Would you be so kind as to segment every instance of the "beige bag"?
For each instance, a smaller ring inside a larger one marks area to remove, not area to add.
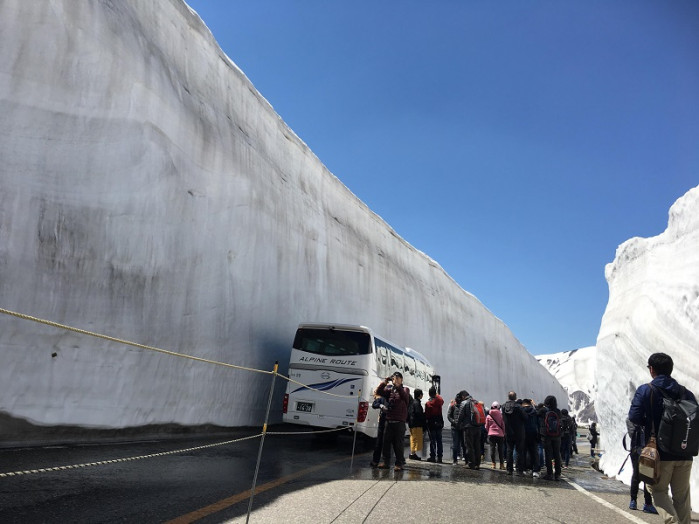
[[[639,479],[649,485],[653,485],[658,482],[660,475],[660,458],[657,446],[655,434],[655,428],[653,414],[653,387],[649,384],[650,389],[650,404],[651,428],[652,430],[650,439],[639,455],[638,467],[639,471]]]
[[[657,447],[655,436],[651,436],[650,440],[642,450],[639,456],[638,466],[639,470],[639,479],[649,485],[653,485],[658,482],[660,475],[660,459]]]

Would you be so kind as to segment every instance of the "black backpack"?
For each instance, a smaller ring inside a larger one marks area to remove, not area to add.
[[[544,416],[544,435],[548,437],[560,437],[561,433],[560,418],[557,412],[549,409],[546,412]]]
[[[699,421],[697,417],[698,406],[696,401],[685,399],[687,389],[681,385],[680,393],[677,399],[668,396],[662,388],[655,388],[651,384],[651,388],[657,389],[663,397],[663,411],[657,433],[658,446],[662,451],[689,459],[699,453]]]
[[[560,432],[561,436],[567,435],[569,436],[571,435],[572,423],[571,425],[572,419],[568,416],[561,416],[560,421]]]

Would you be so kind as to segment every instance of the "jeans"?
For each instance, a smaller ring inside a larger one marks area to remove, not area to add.
[[[571,453],[571,439],[570,435],[565,435],[561,437],[561,457],[564,464],[567,468],[569,464]]]
[[[525,469],[530,469],[537,472],[541,469],[541,463],[539,460],[538,445],[539,447],[539,438],[538,434],[531,434],[525,436],[525,445],[524,445],[526,457],[525,463],[524,465]]]
[[[465,457],[467,456],[463,441],[462,434],[461,430],[454,427],[451,428],[452,440],[452,447],[453,461],[458,461],[459,451],[462,450],[463,452],[463,456]]]
[[[496,463],[496,448],[497,446],[498,456],[500,464],[504,464],[504,453],[503,449],[504,437],[500,436],[490,435],[490,448],[491,462]]]
[[[526,452],[524,448],[524,435],[511,435],[506,437],[507,443],[507,469],[510,473],[515,469],[519,472],[523,472],[524,468],[524,463],[526,456]],[[514,453],[516,449],[516,465],[514,459]]]
[[[436,457],[441,460],[443,455],[442,430],[441,428],[428,427],[428,432],[430,444],[430,457],[434,459],[436,455]]]

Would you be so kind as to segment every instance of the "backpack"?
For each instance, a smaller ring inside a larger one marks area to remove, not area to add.
[[[560,420],[560,431],[561,435],[568,435],[570,436],[572,428],[571,419],[570,417],[561,417]]]
[[[470,420],[472,426],[485,426],[486,418],[483,403],[479,402],[474,399],[472,399],[470,403],[471,415],[471,422]]]
[[[547,437],[559,437],[561,433],[560,417],[556,411],[551,410],[547,410],[544,417],[544,435]]]
[[[670,398],[662,388],[658,388],[663,398],[663,411],[657,433],[657,441],[658,447],[661,451],[688,458],[695,456],[699,453],[699,420],[697,420],[697,403],[693,400],[683,399],[686,395],[686,388],[682,386],[678,399]]]
[[[525,427],[525,434],[530,435],[538,435],[539,431],[539,423],[537,414],[535,410],[532,410],[529,412],[525,410],[524,412],[527,418],[526,419],[524,427]]]

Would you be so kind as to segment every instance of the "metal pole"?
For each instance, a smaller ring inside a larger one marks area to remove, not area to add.
[[[256,485],[261,459],[264,441],[267,430],[268,421],[273,395],[275,381],[278,370],[278,362],[276,360],[273,371],[273,375],[265,418],[262,434],[259,447],[257,461],[254,475],[252,485],[248,508],[246,519],[246,524],[249,522],[251,512],[253,503]]]
[[[357,436],[357,426],[359,422],[358,419],[360,410],[361,398],[362,390],[360,389],[358,394],[357,413],[354,429],[353,443],[350,466],[350,473],[352,472],[353,466],[353,462],[355,453],[355,449]],[[368,417],[368,412],[367,415]]]

